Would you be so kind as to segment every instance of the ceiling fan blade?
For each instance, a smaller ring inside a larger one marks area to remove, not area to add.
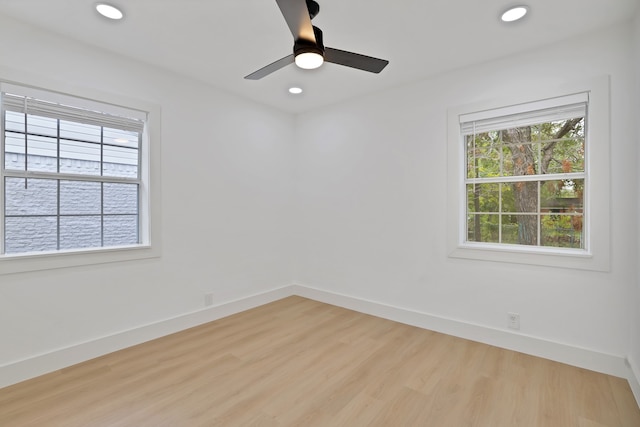
[[[380,73],[390,61],[341,50],[327,47],[324,52],[324,57],[325,61],[341,65],[366,71],[374,73]]]
[[[293,54],[291,54],[272,63],[244,77],[245,79],[254,80],[258,80],[294,62],[295,58]]]
[[[306,0],[276,0],[276,1],[293,36],[294,40],[303,39],[315,43],[316,41],[312,24],[307,5]]]

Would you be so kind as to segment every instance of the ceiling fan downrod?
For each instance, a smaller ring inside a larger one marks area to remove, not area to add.
[[[312,0],[306,0],[306,3],[310,18],[310,19],[314,19],[320,11],[320,7],[318,3],[316,1]]]

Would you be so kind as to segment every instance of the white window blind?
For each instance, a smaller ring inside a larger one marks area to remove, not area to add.
[[[588,92],[573,95],[496,109],[482,111],[469,114],[464,114],[459,117],[462,135],[466,136],[486,132],[528,126],[540,123],[557,121],[586,116],[588,99]]]
[[[69,97],[59,94],[3,83],[0,87],[3,106],[5,110],[92,125],[103,126],[122,130],[142,133],[146,119],[146,113],[117,106]]]

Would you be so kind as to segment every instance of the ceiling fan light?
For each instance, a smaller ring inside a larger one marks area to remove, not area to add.
[[[321,54],[314,52],[305,52],[295,55],[295,62],[298,67],[304,69],[314,69],[319,67],[323,64],[324,60],[323,56]]]

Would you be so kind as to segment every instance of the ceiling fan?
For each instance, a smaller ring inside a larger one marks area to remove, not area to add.
[[[380,73],[390,61],[323,46],[323,32],[317,27],[312,25],[311,21],[319,12],[320,8],[318,3],[313,0],[276,0],[277,3],[294,38],[293,53],[270,64],[246,76],[245,79],[258,80],[290,64],[295,62],[298,67],[305,69],[312,69],[321,66],[324,61],[362,70],[375,73]]]

